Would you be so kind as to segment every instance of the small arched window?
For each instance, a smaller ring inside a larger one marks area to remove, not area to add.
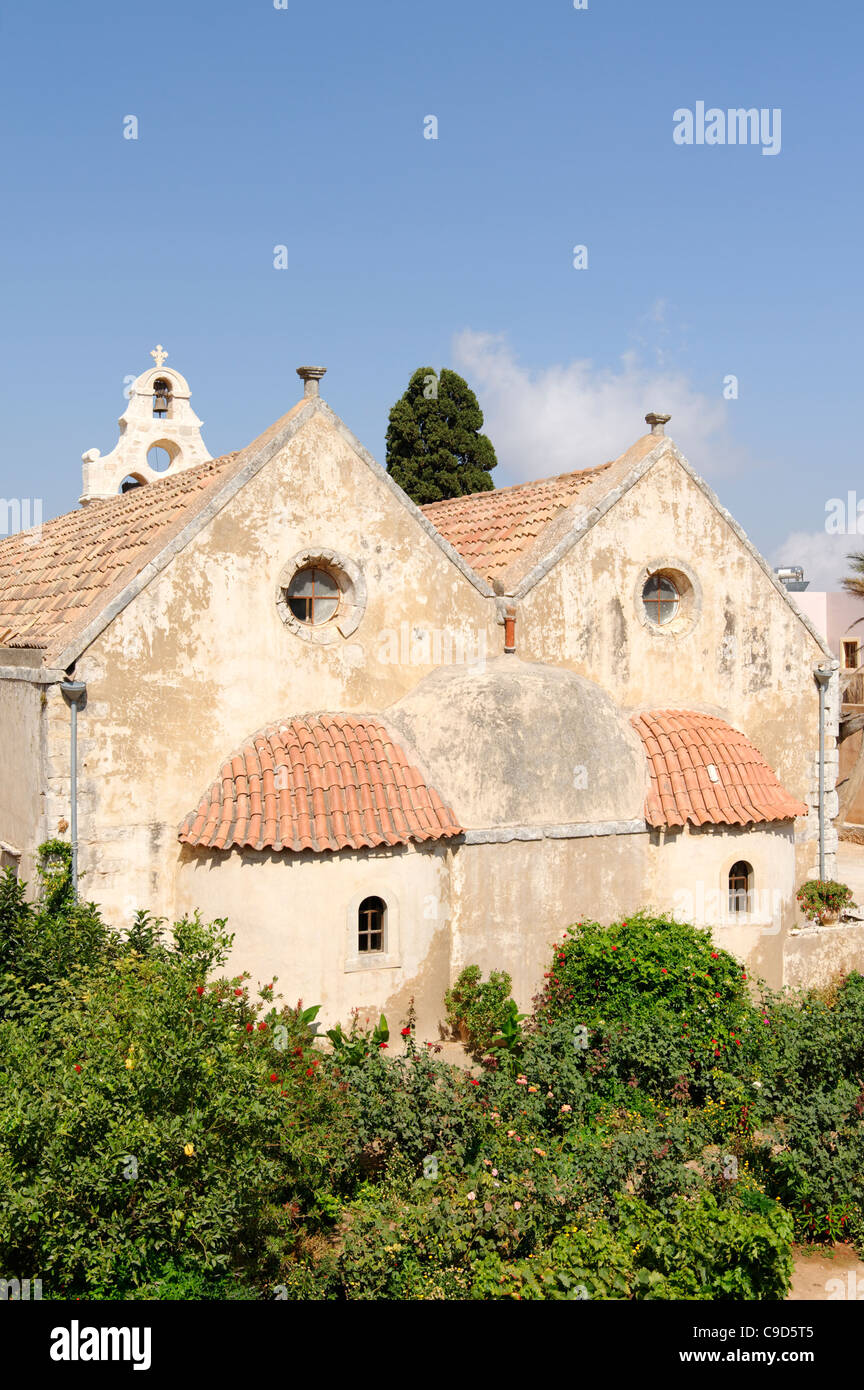
[[[164,418],[168,416],[171,402],[171,385],[168,380],[160,378],[153,383],[153,416],[157,418]]]
[[[753,871],[751,865],[744,861],[738,861],[731,868],[729,874],[729,910],[732,915],[751,912]]]
[[[358,910],[358,952],[364,954],[377,952],[381,954],[385,949],[386,917],[386,904],[379,896],[369,896],[362,901]]]

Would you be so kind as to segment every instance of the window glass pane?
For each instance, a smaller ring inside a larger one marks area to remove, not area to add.
[[[310,568],[298,571],[290,581],[288,592],[292,595],[312,597],[314,589],[316,571]]]
[[[339,587],[335,579],[326,571],[317,569],[313,571],[315,586],[315,592],[318,594],[338,596],[339,592]]]
[[[314,615],[312,620],[316,623],[321,623],[329,619],[336,611],[338,604],[338,600],[334,598],[326,598],[316,597],[314,600]]]

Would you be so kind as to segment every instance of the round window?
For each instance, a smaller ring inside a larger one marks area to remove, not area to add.
[[[338,608],[340,589],[336,579],[326,570],[315,567],[305,567],[295,573],[285,591],[291,613],[300,622],[310,626],[317,626],[325,623],[334,616]]]
[[[643,587],[642,600],[646,616],[651,623],[658,626],[666,624],[675,618],[679,607],[679,591],[668,575],[656,573],[649,576]]]

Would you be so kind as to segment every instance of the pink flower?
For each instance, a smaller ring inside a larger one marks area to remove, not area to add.
[[[521,1202],[515,1200],[514,1205],[514,1210],[519,1210],[521,1207]]]
[[[560,1113],[569,1113],[572,1111],[572,1107],[568,1104],[565,1104],[560,1107]]]
[[[476,1199],[476,1195],[474,1191],[467,1193],[467,1198],[469,1201],[473,1201]]]

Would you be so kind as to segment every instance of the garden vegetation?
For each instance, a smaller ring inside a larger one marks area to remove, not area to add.
[[[185,918],[169,932],[144,912],[122,938],[70,893],[68,845],[42,846],[39,899],[32,905],[10,872],[0,880],[0,1275],[42,1279],[43,1298],[186,1299],[778,1299],[788,1290],[794,1241],[849,1240],[864,1251],[864,978],[853,973],[831,991],[788,997],[755,987],[742,965],[697,928],[647,913],[607,925],[579,922],[562,934],[531,1016],[519,1016],[500,972],[485,983],[473,967],[447,996],[451,1021],[465,1030],[478,1059],[470,1069],[445,1064],[434,1046],[417,1042],[413,1017],[316,1036],[316,1007],[284,1006],[274,987],[219,975],[232,942],[224,923]]]

